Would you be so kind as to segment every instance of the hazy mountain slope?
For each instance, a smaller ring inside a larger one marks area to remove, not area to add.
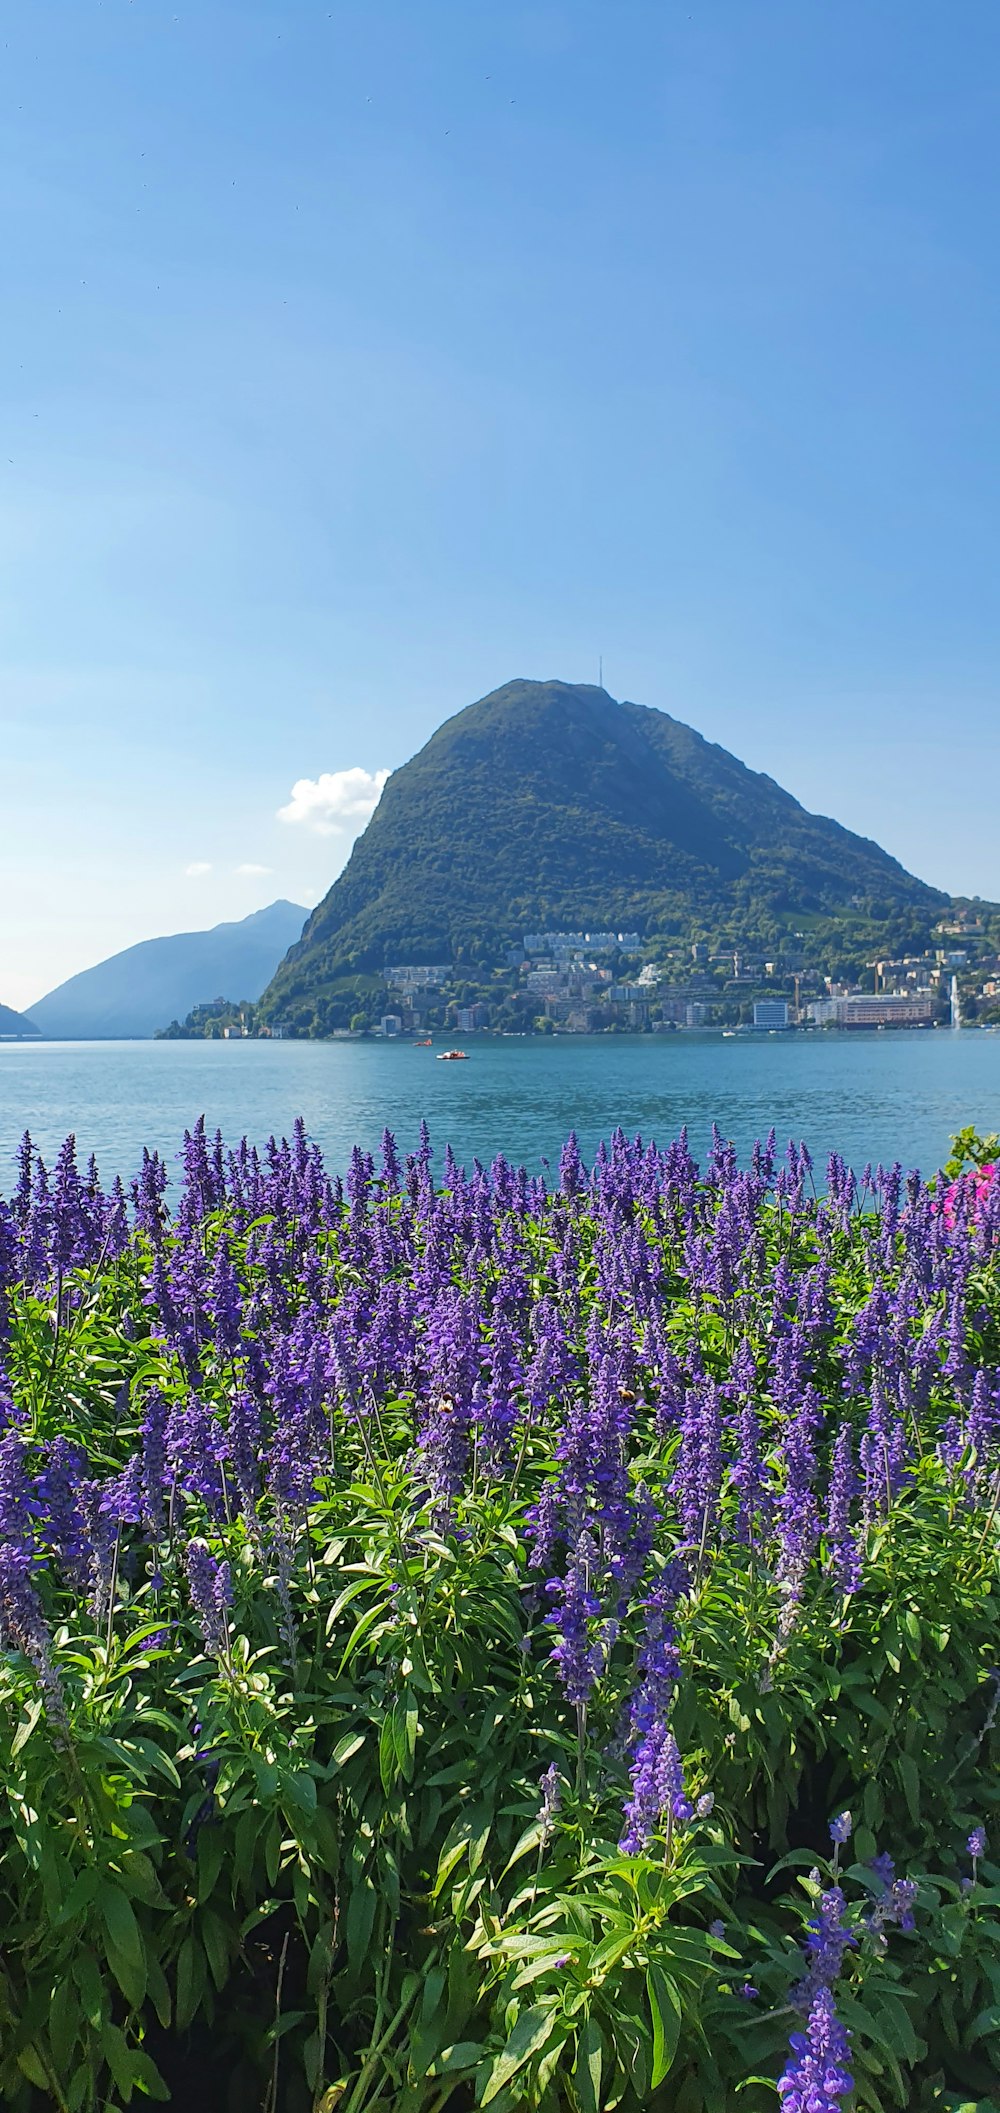
[[[401,960],[483,959],[517,940],[528,928],[626,926],[647,933],[737,914],[750,926],[760,913],[933,915],[945,898],[911,875],[879,846],[809,812],[776,784],[666,714],[613,699],[596,687],[516,680],[471,706],[443,725],[416,756],[389,779],[378,807],[339,878],[315,910],[263,998],[271,1017],[289,1015],[340,976]]]
[[[238,922],[223,923],[208,930],[184,933],[141,942],[70,978],[31,1007],[29,1018],[42,1034],[53,1039],[148,1037],[175,1018],[183,1018],[195,1004],[223,995],[237,999],[257,999],[289,946],[299,934],[307,912],[301,907],[280,900]]]
[[[33,1022],[24,1015],[3,1004],[0,1004],[0,1036],[7,1037],[26,1037],[37,1035],[38,1031]]]

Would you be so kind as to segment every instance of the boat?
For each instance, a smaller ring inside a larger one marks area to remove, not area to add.
[[[416,1040],[413,1046],[420,1048],[428,1048],[432,1046],[432,1042],[431,1038]]]
[[[452,1049],[438,1054],[437,1061],[468,1061],[467,1053],[458,1049]]]
[[[722,1038],[726,1039],[729,1038],[735,1038],[736,1030],[732,1029],[723,1030]]]

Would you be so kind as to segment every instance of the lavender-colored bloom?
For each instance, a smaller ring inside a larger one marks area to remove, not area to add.
[[[779,1547],[777,1577],[785,1597],[785,1620],[782,1633],[789,1626],[801,1596],[809,1564],[819,1536],[820,1522],[818,1505],[813,1486],[816,1470],[814,1432],[822,1419],[815,1388],[806,1386],[786,1430],[782,1450],[785,1478],[784,1487],[777,1504]]]
[[[826,1539],[830,1559],[838,1585],[845,1596],[855,1593],[860,1587],[862,1579],[862,1563],[857,1538],[851,1527],[851,1510],[857,1487],[853,1464],[853,1443],[850,1425],[844,1422],[838,1432],[833,1451],[827,1503]]]
[[[832,1992],[825,1986],[817,1990],[810,2006],[806,2031],[791,2034],[789,2059],[777,2086],[785,2113],[827,2113],[827,2109],[841,2106],[853,2088],[853,2076],[848,2066],[850,2058],[850,2035],[837,2019]]]
[[[829,1831],[831,1840],[835,1846],[843,1846],[850,1838],[853,1828],[852,1814],[848,1811],[844,1811],[829,1822]]]
[[[909,1879],[899,1879],[894,1881],[890,1891],[891,1917],[903,1931],[912,1930],[915,1924],[914,1909],[919,1890],[917,1882]]]
[[[233,1358],[240,1344],[242,1317],[239,1281],[231,1259],[228,1242],[224,1233],[220,1233],[216,1249],[209,1304],[214,1326],[214,1337],[217,1351],[222,1357]]]
[[[886,1888],[890,1887],[893,1881],[895,1869],[895,1861],[888,1852],[882,1852],[871,1860],[870,1867],[874,1874]]]
[[[638,1745],[630,1771],[631,1794],[624,1807],[626,1826],[619,1845],[624,1854],[642,1854],[666,1816],[670,1824],[690,1820],[694,1809],[685,1791],[683,1766],[674,1733],[663,1719],[655,1721]]]
[[[580,1155],[578,1141],[575,1131],[571,1131],[560,1155],[560,1186],[563,1194],[570,1198],[577,1196],[585,1186],[585,1174]]]
[[[906,1482],[908,1450],[904,1428],[899,1418],[892,1416],[882,1387],[876,1382],[872,1387],[871,1406],[866,1429],[861,1439],[860,1462],[864,1485],[864,1516],[866,1525],[888,1514],[894,1500]]]
[[[688,1390],[681,1426],[681,1444],[673,1487],[686,1544],[697,1551],[707,1543],[717,1511],[722,1474],[721,1418],[719,1389],[713,1382],[708,1382]]]
[[[67,1722],[65,1701],[59,1676],[52,1659],[50,1639],[39,1598],[30,1576],[28,1559],[22,1550],[10,1544],[0,1544],[0,1642],[23,1653],[35,1669],[41,1690],[46,1714],[55,1727],[64,1728]]]
[[[857,1947],[857,1938],[846,1922],[846,1903],[841,1887],[834,1885],[821,1895],[816,1916],[808,1924],[806,1937],[807,1973],[792,1992],[792,1999],[798,2009],[808,2010],[818,1989],[832,1986],[838,1977],[845,1952]]]
[[[549,1581],[546,1589],[555,1606],[545,1619],[557,1630],[558,1639],[550,1655],[557,1664],[561,1683],[568,1700],[578,1706],[586,1703],[604,1664],[604,1648],[593,1637],[592,1624],[601,1614],[601,1603],[592,1582],[598,1570],[599,1552],[591,1534],[584,1529],[572,1551],[564,1578]]]
[[[554,1830],[556,1817],[560,1809],[562,1797],[562,1779],[557,1765],[554,1761],[542,1775],[541,1782],[542,1798],[539,1811],[540,1839],[541,1843],[547,1842]]]
[[[263,1442],[261,1411],[259,1401],[249,1389],[239,1389],[230,1403],[228,1438],[228,1450],[243,1516],[252,1526],[260,1493],[260,1477],[259,1464]]]
[[[979,1825],[970,1833],[967,1843],[968,1852],[975,1866],[986,1853],[987,1839],[984,1829]]]
[[[212,1656],[223,1657],[228,1654],[228,1628],[227,1613],[232,1604],[232,1590],[229,1563],[215,1560],[204,1542],[196,1539],[189,1542],[185,1551],[185,1565],[191,1599],[207,1649]]]
[[[730,1471],[730,1481],[738,1493],[739,1500],[734,1529],[735,1539],[743,1545],[753,1545],[758,1531],[767,1529],[773,1508],[771,1495],[763,1469],[760,1421],[755,1405],[748,1400],[740,1408],[735,1419],[736,1453]]]
[[[81,1492],[87,1481],[86,1461],[81,1451],[60,1434],[46,1445],[42,1468],[36,1485],[40,1509],[44,1519],[44,1537],[55,1554],[60,1571],[77,1592],[87,1593],[92,1577],[92,1550]]]
[[[25,1550],[32,1539],[34,1518],[37,1506],[33,1498],[27,1472],[27,1456],[25,1444],[15,1427],[0,1440],[0,1541]]]
[[[147,1532],[154,1542],[162,1540],[165,1530],[164,1492],[168,1477],[167,1454],[167,1434],[169,1422],[169,1409],[164,1397],[157,1389],[147,1397],[141,1425],[142,1454],[141,1463],[142,1518]]]

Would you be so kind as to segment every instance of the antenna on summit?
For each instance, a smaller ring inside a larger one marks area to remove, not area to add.
[[[603,689],[603,656],[599,655],[599,688]]]

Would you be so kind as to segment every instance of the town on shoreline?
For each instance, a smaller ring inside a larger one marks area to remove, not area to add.
[[[730,1032],[991,1026],[1000,1023],[1000,954],[995,933],[974,910],[959,910],[938,925],[924,950],[871,960],[852,976],[839,964],[817,960],[805,933],[794,934],[769,953],[700,939],[673,949],[629,931],[531,931],[498,963],[391,963],[379,974],[355,978],[356,1009],[347,1024],[328,1026],[327,1038],[425,1039],[436,1033],[520,1035],[658,1033],[713,1029]],[[196,1008],[184,1023],[172,1022],[164,1038],[237,1038],[296,1035],[294,1024],[260,1018],[256,1006],[220,1000]]]

